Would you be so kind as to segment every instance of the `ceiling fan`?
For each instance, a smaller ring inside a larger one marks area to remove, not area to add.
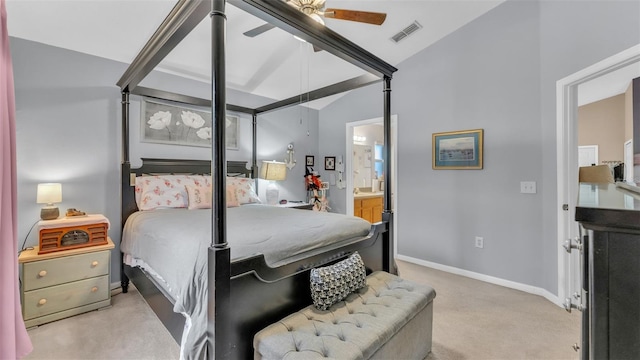
[[[324,25],[323,18],[328,18],[365,23],[376,25],[380,25],[385,21],[386,17],[385,13],[370,12],[329,8],[324,9],[326,0],[286,0],[286,3],[296,8],[300,11],[306,14],[318,22]],[[243,35],[250,37],[254,37],[267,31],[275,27],[274,25],[267,23],[246,32]]]

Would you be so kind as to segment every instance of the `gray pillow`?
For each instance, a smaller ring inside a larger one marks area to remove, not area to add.
[[[311,269],[310,278],[311,297],[316,308],[320,310],[327,310],[334,304],[344,299],[351,293],[365,286],[366,284],[366,272],[364,264],[359,254],[355,252],[348,258],[330,266]]]

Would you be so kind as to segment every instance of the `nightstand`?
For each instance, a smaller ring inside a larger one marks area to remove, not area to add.
[[[285,204],[278,204],[274,206],[289,208],[300,209],[306,210],[310,210],[313,208],[313,204],[310,204],[302,202],[288,202]]]
[[[110,275],[110,263],[111,251],[115,246],[109,237],[106,244],[60,251],[38,255],[38,245],[31,250],[24,250],[19,257],[21,287],[20,291],[23,316],[26,327],[31,327],[101,308],[111,306]]]

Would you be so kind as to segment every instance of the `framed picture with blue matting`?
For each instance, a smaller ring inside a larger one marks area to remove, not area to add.
[[[483,129],[476,129],[474,130],[468,130],[448,132],[433,133],[432,138],[432,168],[437,170],[444,169],[458,170],[463,169],[483,169]]]

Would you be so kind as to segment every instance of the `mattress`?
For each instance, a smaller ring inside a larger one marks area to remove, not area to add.
[[[130,215],[124,226],[121,247],[126,265],[141,267],[152,275],[174,304],[174,311],[181,313],[187,318],[181,346],[181,358],[197,358],[206,346],[207,267],[208,249],[211,243],[211,210],[160,209],[151,211],[140,211]],[[264,254],[268,266],[277,267],[324,251],[329,247],[335,247],[366,235],[371,231],[371,224],[361,218],[339,214],[260,205],[246,205],[227,209],[227,241],[230,248],[232,262],[258,254]]]

